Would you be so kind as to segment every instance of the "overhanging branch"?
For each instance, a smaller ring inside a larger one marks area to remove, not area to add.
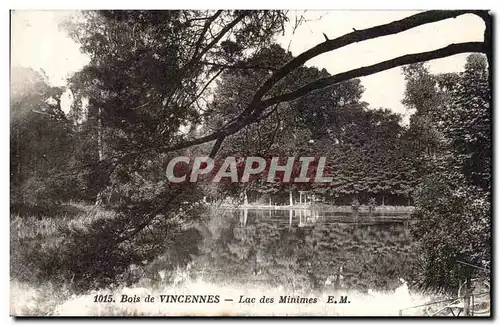
[[[223,129],[203,137],[196,139],[179,143],[179,144],[161,149],[161,151],[166,152],[177,150],[201,144],[215,140],[221,137],[226,137],[237,132],[248,125],[260,120],[260,115],[264,112],[267,107],[283,102],[294,100],[312,91],[355,78],[362,77],[394,68],[400,66],[449,56],[461,53],[482,52],[486,51],[484,42],[468,42],[466,43],[452,44],[443,48],[431,51],[406,55],[365,67],[358,68],[315,81],[296,90],[288,93],[269,98],[258,103],[254,112],[250,115],[242,118],[234,122]]]
[[[263,100],[262,98],[277,82],[309,60],[319,55],[345,46],[353,43],[399,33],[419,26],[467,14],[474,14],[485,20],[485,11],[477,10],[468,11],[462,10],[452,11],[427,11],[393,22],[346,34],[335,39],[328,40],[304,52],[276,71],[255,93],[252,100],[242,113],[223,129],[200,138],[184,141],[174,145],[157,149],[163,152],[173,151],[209,142],[235,133],[251,123],[255,122],[268,106],[278,103],[295,99],[312,90],[318,89],[353,78],[360,77],[390,69],[398,66],[430,60],[448,56],[459,53],[474,52],[485,52],[485,43],[475,42],[456,44],[437,50],[416,54],[412,54],[382,62],[374,65],[353,70],[315,81],[292,92]],[[225,28],[230,29],[240,20],[244,17],[243,13]]]
[[[294,100],[312,91],[320,89],[338,83],[352,79],[369,75],[397,67],[414,63],[436,59],[462,53],[481,52],[486,52],[486,48],[484,42],[468,42],[466,43],[452,44],[436,50],[425,52],[406,55],[368,66],[359,68],[317,80],[294,91],[267,99],[262,102],[262,107],[267,107],[282,102]]]
[[[478,10],[474,11],[456,10],[449,11],[437,10],[427,11],[393,22],[346,34],[337,38],[323,42],[297,56],[272,75],[257,91],[247,109],[242,112],[242,116],[250,114],[255,106],[272,87],[292,71],[301,66],[311,59],[321,54],[341,48],[351,44],[384,36],[396,34],[419,26],[452,18],[469,13],[476,14],[481,17],[485,12]]]

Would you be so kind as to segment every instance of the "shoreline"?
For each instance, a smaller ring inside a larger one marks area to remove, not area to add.
[[[241,209],[264,210],[314,210],[324,212],[338,212],[353,213],[353,210],[351,206],[316,205],[276,205],[254,204],[221,204],[219,208],[228,209]],[[403,213],[410,214],[414,212],[415,208],[414,206],[385,206],[375,206],[372,213]],[[369,207],[366,205],[360,205],[357,213],[369,213]]]

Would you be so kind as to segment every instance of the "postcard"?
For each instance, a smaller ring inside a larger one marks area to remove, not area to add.
[[[132,317],[212,316],[442,317],[491,317],[492,117],[492,15],[486,10],[355,11],[285,10],[116,10],[11,10],[10,19],[10,315],[16,317],[37,316]]]

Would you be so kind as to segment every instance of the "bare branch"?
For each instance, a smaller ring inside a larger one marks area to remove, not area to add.
[[[322,88],[336,83],[390,69],[399,66],[448,56],[460,53],[473,52],[485,52],[485,44],[481,42],[475,42],[455,44],[437,50],[421,53],[407,55],[370,66],[356,69],[315,81],[292,92],[267,99],[262,102],[261,97],[279,80],[311,58],[322,53],[336,49],[352,43],[397,33],[417,26],[450,18],[469,13],[480,15],[483,11],[426,11],[391,23],[353,32],[332,40],[324,42],[303,53],[284,66],[271,76],[256,93],[252,101],[240,115],[223,129],[200,138],[184,141],[174,145],[157,149],[163,152],[173,151],[205,143],[236,133],[246,126],[259,120],[260,115],[267,107],[278,103],[295,99],[313,90]]]
[[[290,101],[298,98],[312,91],[320,89],[341,82],[351,79],[365,76],[408,64],[442,58],[460,53],[477,52],[486,52],[485,44],[482,42],[469,42],[467,43],[452,44],[442,48],[431,51],[406,55],[385,61],[369,66],[359,68],[317,80],[294,91],[264,100],[261,107],[267,107],[282,102]]]
[[[315,81],[292,92],[270,98],[259,103],[257,108],[253,114],[237,121],[229,125],[224,129],[200,138],[180,143],[170,147],[161,150],[166,152],[172,151],[212,141],[222,136],[227,136],[235,133],[248,125],[261,120],[258,116],[268,107],[275,104],[296,99],[314,90],[319,89],[354,78],[365,76],[404,65],[450,56],[455,54],[473,52],[482,52],[486,51],[484,43],[480,42],[469,42],[465,43],[453,44],[446,47],[432,51],[407,55],[386,61],[373,65],[352,70]]]
[[[472,11],[457,10],[453,11],[427,11],[396,21],[366,29],[352,32],[331,40],[325,41],[306,51],[290,61],[270,77],[260,88],[255,94],[250,104],[244,112],[242,112],[242,116],[250,114],[254,108],[253,105],[259,103],[264,95],[278,82],[292,71],[301,66],[311,59],[321,54],[335,50],[354,43],[376,38],[395,34],[423,25],[455,17],[469,13],[480,14],[482,11]]]

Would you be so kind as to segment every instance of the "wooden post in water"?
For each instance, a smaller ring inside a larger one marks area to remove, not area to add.
[[[244,208],[243,211],[243,226],[246,226],[247,225],[248,215],[248,208]]]

